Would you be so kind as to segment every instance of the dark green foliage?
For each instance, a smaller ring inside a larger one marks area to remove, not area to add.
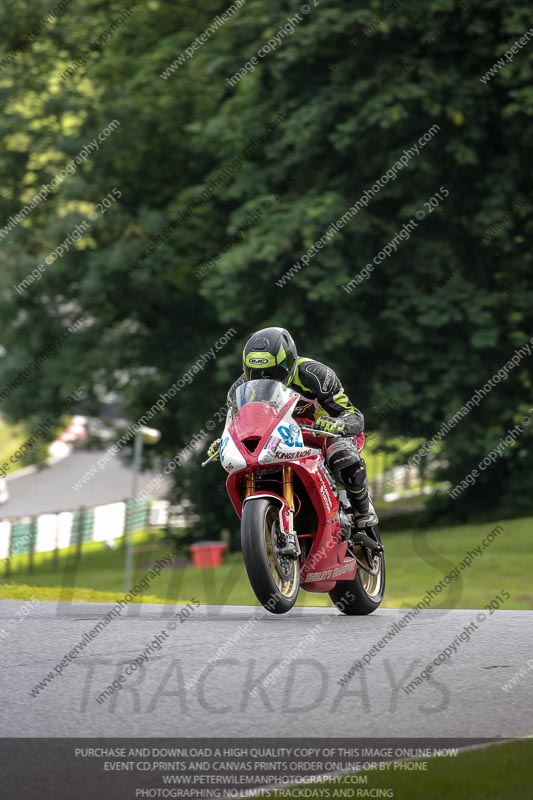
[[[134,4],[132,16],[67,80],[59,77],[125,8],[117,2],[74,2],[0,73],[3,118],[0,127],[0,227],[114,118],[121,127],[0,243],[2,341],[8,354],[0,363],[2,386],[41,351],[68,319],[81,314],[89,323],[33,376],[31,393],[22,388],[1,405],[12,419],[55,413],[62,399],[81,384],[90,387],[93,398],[116,390],[129,417],[136,419],[231,326],[239,335],[152,422],[164,431],[158,454],[167,459],[185,446],[223,403],[227,386],[239,372],[239,350],[247,333],[260,325],[281,324],[290,327],[302,353],[332,364],[362,410],[393,397],[392,411],[378,425],[388,435],[431,436],[533,335],[530,171],[533,103],[531,43],[484,84],[479,78],[530,28],[529,3],[498,0],[391,2],[356,8],[339,0],[321,1],[253,71],[232,88],[227,82],[298,10],[282,0],[250,0],[165,80],[159,76],[227,6],[210,0],[195,5],[179,0]],[[482,459],[532,404],[532,357],[526,357],[444,441],[445,476],[454,485]],[[529,431],[450,508],[461,515],[502,501],[508,510],[530,504],[531,435]],[[440,131],[284,287],[275,283],[433,124]],[[188,467],[175,472],[204,515],[206,531],[218,532],[222,515],[234,525],[219,471]],[[20,296],[13,288],[54,249],[114,186],[123,195],[75,246]],[[450,194],[352,293],[342,289],[444,185]],[[42,12],[13,0],[0,13],[6,54]]]

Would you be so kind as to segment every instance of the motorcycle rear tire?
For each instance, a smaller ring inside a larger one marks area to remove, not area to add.
[[[346,615],[368,615],[377,609],[382,601],[385,589],[385,560],[383,552],[379,558],[379,575],[375,581],[369,574],[358,566],[354,580],[348,581],[338,581],[335,586],[329,593],[330,598],[338,609]],[[374,526],[373,530],[380,543],[381,539],[378,526]],[[361,552],[361,560],[366,561],[365,555]]]

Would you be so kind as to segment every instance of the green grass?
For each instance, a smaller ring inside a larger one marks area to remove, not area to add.
[[[100,542],[85,542],[82,549],[84,566],[93,564],[97,567],[123,563],[123,557],[118,553],[123,553],[122,546],[122,539],[115,539],[115,546],[107,546]],[[134,549],[137,555],[142,561],[142,553],[148,548],[154,547],[155,559],[168,552],[172,545],[163,543],[160,534],[155,532],[149,533],[143,531],[133,534]],[[37,574],[53,571],[57,576],[57,572],[53,568],[53,555],[49,552],[34,553],[33,562]],[[28,554],[15,554],[11,558],[11,567],[14,572],[26,571],[28,563]],[[61,575],[63,575],[65,562],[73,558],[76,552],[76,545],[59,550],[59,562],[61,566]]]
[[[502,744],[460,753],[455,757],[427,759],[428,771],[386,771],[364,770],[357,775],[368,776],[367,784],[357,784],[342,780],[320,784],[310,784],[305,788],[318,790],[310,797],[333,798],[335,791],[347,790],[346,796],[366,796],[357,792],[367,790],[367,797],[386,795],[377,793],[371,794],[372,790],[392,790],[391,796],[398,800],[486,800],[509,800],[513,798],[528,800],[533,797],[533,788],[531,762],[533,757],[533,740],[528,739],[520,741]],[[271,798],[302,797],[301,792],[286,790],[269,794]],[[340,792],[336,797],[343,796]]]
[[[502,590],[509,592],[511,596],[504,608],[533,609],[533,590],[529,576],[533,567],[533,554],[531,547],[532,517],[512,520],[463,526],[445,527],[434,527],[427,531],[414,530],[406,532],[393,533],[388,537],[384,534],[388,573],[388,583],[385,606],[412,605],[419,601],[426,590],[432,588],[461,561],[467,551],[472,550],[499,524],[504,530],[460,576],[438,595],[437,604],[443,607],[472,608],[482,607]]]
[[[8,460],[12,456],[19,447],[27,439],[27,432],[22,425],[11,425],[7,423],[0,417],[0,464],[7,462],[9,465],[8,475],[12,473],[21,467],[20,459],[14,464]]]
[[[57,587],[39,587],[22,584],[0,585],[0,600],[10,599],[11,600],[27,600],[34,599],[42,601],[57,601],[59,588]],[[74,594],[71,599],[75,602],[101,602],[112,603],[116,602],[117,592],[103,592],[85,588],[74,589]],[[163,600],[154,596],[146,595],[138,597],[134,597],[131,602],[136,603],[163,603]]]
[[[387,586],[383,607],[409,607],[419,602],[427,590],[435,586],[463,557],[468,550],[473,550],[497,524],[501,524],[503,531],[460,577],[437,596],[432,607],[479,608],[490,602],[502,589],[512,595],[503,607],[507,609],[533,609],[533,590],[529,577],[533,572],[533,552],[531,546],[533,517],[508,521],[453,527],[436,527],[425,533],[419,529],[388,533],[384,525],[384,542],[386,550]],[[15,562],[18,571],[9,578],[1,578],[5,583],[2,596],[9,598],[19,584],[53,589],[50,599],[75,599],[68,586],[121,595],[123,588],[124,553],[120,545],[115,551],[93,543],[85,546],[80,567],[66,564],[63,552],[60,558],[60,572],[54,571],[51,556],[44,554],[37,555],[33,575],[26,573],[27,556],[19,556]],[[232,553],[221,567],[210,569],[196,569],[190,566],[165,570],[146,587],[146,594],[161,601],[175,602],[178,597],[188,602],[194,595],[201,603],[257,605],[247,578],[240,553]],[[171,544],[152,536],[137,536],[135,556],[135,581],[139,580],[154,562],[169,552]],[[328,596],[301,591],[299,605],[331,605]]]

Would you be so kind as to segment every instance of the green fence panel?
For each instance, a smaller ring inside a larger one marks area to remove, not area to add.
[[[82,525],[83,534],[82,539],[83,543],[93,541],[94,519],[94,509],[90,508],[85,509],[83,516]]]
[[[18,519],[12,523],[11,530],[11,555],[27,554],[30,550],[31,528],[31,518],[25,518],[21,519]]]
[[[146,529],[149,517],[150,500],[144,499],[137,499],[133,498],[126,502],[126,527],[129,532],[135,532]]]

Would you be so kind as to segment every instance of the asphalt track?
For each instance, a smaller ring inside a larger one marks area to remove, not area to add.
[[[130,606],[99,633],[35,698],[29,692],[112,607],[107,604],[79,603],[40,603],[21,621],[15,617],[25,603],[4,600],[0,604],[0,736],[7,737],[170,737],[215,736],[512,737],[531,734],[533,726],[531,672],[509,693],[501,686],[533,656],[532,611],[497,611],[481,622],[469,642],[462,642],[455,656],[437,669],[431,679],[409,694],[402,689],[474,619],[480,610],[424,610],[372,657],[371,664],[342,687],[337,682],[358,657],[363,656],[408,610],[382,609],[367,617],[345,617],[333,609],[295,609],[285,616],[275,616],[255,607],[199,607],[182,623],[171,606]],[[149,645],[159,633],[162,649],[154,650],[148,663],[101,705],[94,698]],[[286,656],[286,662],[277,675],[268,677]],[[258,679],[265,683],[255,697],[253,691]]]

